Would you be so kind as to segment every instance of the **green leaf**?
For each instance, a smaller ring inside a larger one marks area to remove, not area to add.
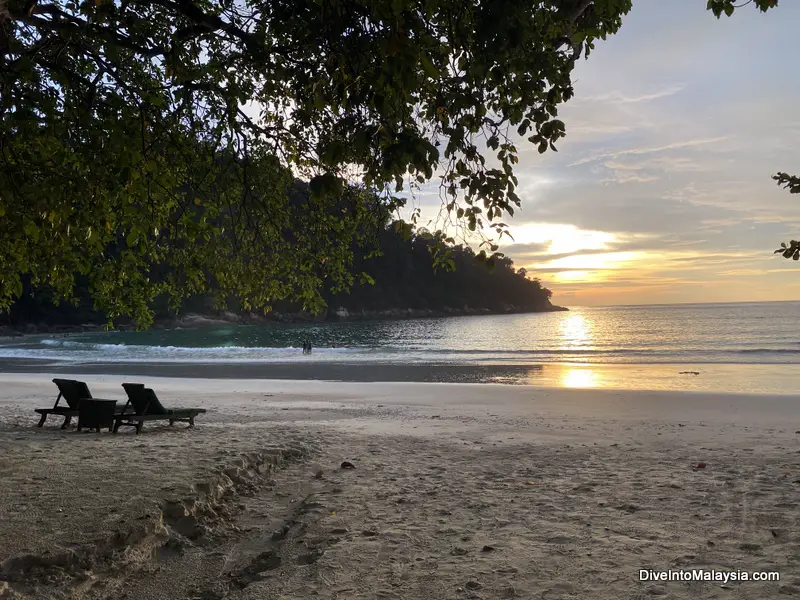
[[[342,190],[342,183],[340,179],[331,173],[326,173],[312,178],[309,183],[309,188],[313,196],[318,197],[322,197],[328,195],[333,195],[337,196],[341,194]]]
[[[34,222],[29,221],[25,223],[23,229],[24,233],[36,243],[39,239],[39,229]]]
[[[430,60],[430,59],[424,51],[420,53],[420,61],[424,71],[428,76],[434,79],[439,77],[440,74],[439,71]]]

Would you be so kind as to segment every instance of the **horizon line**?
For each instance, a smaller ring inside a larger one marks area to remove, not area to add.
[[[675,306],[713,305],[753,304],[795,303],[799,303],[800,300],[770,300],[768,301],[720,301],[698,302],[653,303],[631,304],[602,304],[582,305],[578,304],[568,305],[560,304],[554,301],[554,305],[570,308],[570,306],[577,308],[587,308],[642,307]]]

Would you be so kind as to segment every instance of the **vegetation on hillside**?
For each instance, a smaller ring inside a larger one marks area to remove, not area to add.
[[[445,243],[440,236],[424,231],[409,234],[409,224],[398,221],[388,224],[379,234],[381,253],[368,255],[354,247],[354,267],[365,275],[356,281],[348,292],[336,291],[329,282],[320,294],[331,309],[345,308],[351,313],[414,309],[435,313],[460,312],[465,310],[497,312],[551,310],[551,292],[536,279],[530,279],[524,269],[515,270],[512,260],[502,256],[494,260],[481,260],[469,246],[451,246],[448,250],[448,269],[435,269],[432,248]],[[24,329],[26,325],[63,325],[106,324],[108,316],[95,310],[86,278],[76,283],[76,304],[53,304],[56,297],[53,291],[46,288],[37,288],[25,281],[22,295],[7,313],[0,315],[0,325],[10,325]],[[208,291],[184,299],[183,312],[213,313],[213,297]],[[169,320],[176,315],[175,309],[169,307],[166,296],[154,302],[157,319]],[[298,302],[278,301],[273,307],[277,313],[298,313],[303,307]],[[248,312],[233,296],[228,305],[239,312]]]
[[[350,294],[329,294],[326,299],[332,308],[343,307],[350,310],[419,309],[438,311],[445,309],[484,309],[494,312],[501,312],[512,306],[518,310],[542,311],[550,308],[551,291],[543,287],[538,279],[529,279],[525,269],[516,270],[511,259],[499,256],[489,264],[477,258],[471,247],[459,245],[451,248],[447,260],[451,262],[449,269],[434,269],[431,248],[442,243],[441,237],[424,231],[409,237],[402,232],[402,223],[396,223],[382,231],[380,238],[381,255],[356,261],[357,268],[370,274],[374,281],[357,284]]]

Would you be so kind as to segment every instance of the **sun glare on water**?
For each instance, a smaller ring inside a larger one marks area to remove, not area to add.
[[[593,327],[591,319],[580,313],[574,312],[565,315],[560,324],[560,345],[563,350],[578,350],[585,351],[595,349]],[[560,376],[559,381],[561,386],[569,388],[590,388],[599,387],[601,383],[597,373],[589,367],[579,366],[566,366]],[[572,356],[570,360],[582,360]]]
[[[592,325],[590,320],[582,314],[576,312],[565,315],[560,324],[561,345],[563,349],[580,349],[585,350],[593,348],[593,340]]]

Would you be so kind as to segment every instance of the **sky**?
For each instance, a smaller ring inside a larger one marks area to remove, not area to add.
[[[772,255],[779,243],[800,236],[800,197],[779,188],[769,177],[780,170],[800,175],[800,82],[797,64],[796,24],[800,22],[800,1],[786,0],[765,15],[750,5],[738,10],[732,18],[717,19],[705,9],[706,0],[635,0],[618,34],[598,43],[588,60],[580,62],[574,73],[575,97],[559,111],[568,129],[556,152],[539,155],[535,147],[523,141],[517,171],[522,207],[509,222],[514,241],[505,238],[499,249],[554,290],[553,303],[569,306],[703,302],[733,302],[800,299],[800,264]],[[434,198],[419,198],[423,216],[432,215]]]

